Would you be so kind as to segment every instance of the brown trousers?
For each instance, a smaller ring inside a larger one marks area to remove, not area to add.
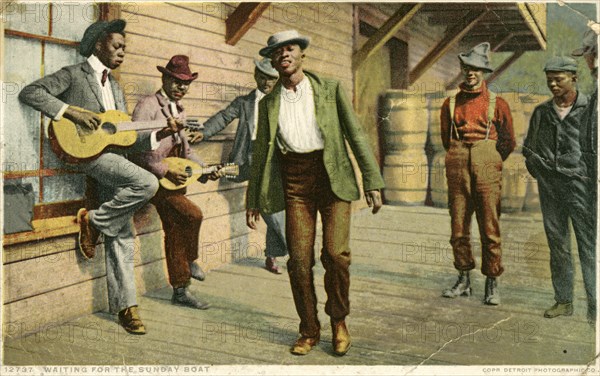
[[[455,268],[461,271],[471,270],[475,268],[475,263],[472,252],[470,238],[471,219],[474,211],[479,227],[482,251],[482,259],[481,272],[485,275],[491,277],[501,276],[503,269],[501,261],[501,242],[499,222],[502,178],[502,160],[496,149],[496,142],[491,140],[478,141],[472,144],[453,140],[447,153],[445,161],[448,190],[449,207],[451,218],[451,243],[453,250]]]
[[[190,264],[198,258],[198,254],[199,232],[203,217],[202,210],[185,196],[185,189],[174,191],[165,190],[162,186],[151,201],[156,207],[162,222],[165,238],[165,251],[170,284],[175,288],[184,287],[189,285],[191,277]]]
[[[349,268],[351,261],[349,241],[351,204],[336,197],[332,191],[330,182],[324,166],[322,150],[310,153],[302,154],[293,153],[279,154],[281,162],[286,204],[286,235],[290,257],[287,264],[293,296],[297,312],[300,318],[300,334],[309,337],[319,336],[320,326],[317,314],[317,300],[315,292],[312,269],[315,263],[315,254],[314,250],[316,231],[317,210],[321,215],[323,231],[323,247],[321,251],[321,261],[325,270],[324,282],[327,298],[325,312],[334,320],[344,319],[349,313]]]

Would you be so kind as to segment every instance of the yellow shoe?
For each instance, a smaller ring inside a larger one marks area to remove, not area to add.
[[[120,311],[118,315],[120,324],[128,333],[132,334],[141,335],[146,334],[146,331],[144,325],[141,320],[136,306],[132,306]]]

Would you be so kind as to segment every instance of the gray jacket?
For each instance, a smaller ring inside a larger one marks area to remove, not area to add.
[[[249,180],[252,149],[252,143],[251,138],[254,128],[254,104],[256,96],[255,89],[249,94],[235,98],[228,106],[204,122],[204,138],[208,139],[222,130],[234,120],[239,118],[239,123],[237,129],[232,150],[229,156],[229,161],[238,164],[240,169],[240,173],[238,177],[230,180],[240,182]]]
[[[19,94],[19,99],[24,103],[43,113],[50,118],[54,118],[65,104],[76,106],[97,113],[106,111],[103,105],[102,96],[99,85],[94,74],[94,70],[86,60],[85,62],[65,67],[54,73],[45,76],[24,87]],[[120,86],[111,74],[108,76],[115,102],[116,109],[123,112],[127,112],[124,95]],[[137,142],[127,151],[138,150],[146,150],[150,148],[150,132],[139,132]]]
[[[561,121],[553,107],[552,99],[537,106],[532,115],[526,138],[524,142],[523,153],[526,159],[526,167],[533,177],[537,177],[540,173],[555,172],[571,177],[585,177],[586,169],[582,159],[582,154],[579,139],[580,131],[588,103],[588,97],[579,91],[570,113]]]

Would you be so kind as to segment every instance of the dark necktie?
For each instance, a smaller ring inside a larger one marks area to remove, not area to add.
[[[104,71],[103,69],[101,81],[102,87],[106,83],[108,75],[108,71],[106,68]]]

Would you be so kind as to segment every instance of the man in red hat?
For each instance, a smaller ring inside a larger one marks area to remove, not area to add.
[[[482,257],[481,271],[486,277],[484,303],[490,305],[500,305],[500,297],[497,287],[497,279],[504,271],[501,260],[501,241],[499,221],[503,162],[514,149],[516,145],[510,110],[507,102],[488,89],[483,75],[492,71],[488,56],[490,44],[485,42],[478,45],[468,52],[459,54],[460,65],[464,78],[459,93],[446,99],[441,110],[441,136],[446,152],[446,173],[448,188],[449,209],[451,217],[451,243],[454,256],[454,266],[459,272],[459,277],[454,286],[443,291],[442,296],[450,298],[471,295],[470,272],[475,266],[470,239],[470,231],[472,216],[475,211],[481,239]]]
[[[172,303],[198,309],[208,309],[210,304],[196,299],[188,289],[192,278],[202,281],[205,279],[205,273],[195,261],[198,257],[199,232],[203,217],[201,209],[185,196],[186,188],[172,191],[160,187],[157,193],[151,201],[156,207],[162,222],[165,235],[165,251],[170,284],[173,288]],[[165,67],[157,66],[162,75],[162,87],[154,94],[144,97],[137,103],[132,116],[134,121],[146,121],[173,118],[181,122],[185,121],[186,113],[180,102],[187,93],[192,82],[199,75],[190,71],[188,57],[184,55],[174,55]],[[186,183],[188,176],[183,169],[171,168],[163,161],[167,157],[178,157],[190,159],[202,165],[203,163],[192,154],[185,134],[182,130],[172,136],[161,140],[159,147],[155,150],[130,155],[130,160],[154,174],[159,179],[166,178],[176,184]],[[211,180],[219,179],[220,173],[210,175]]]

